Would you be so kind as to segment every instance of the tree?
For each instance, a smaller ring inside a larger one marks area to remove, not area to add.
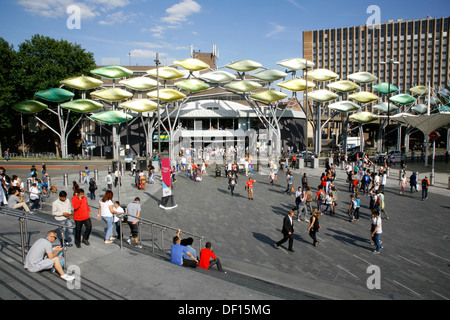
[[[78,44],[69,42],[65,40],[57,40],[41,35],[36,35],[19,45],[17,52],[4,40],[0,38],[0,117],[0,129],[3,136],[8,136],[4,130],[12,127],[20,128],[20,117],[10,108],[15,103],[25,100],[33,99],[35,93],[49,89],[60,87],[60,81],[72,77],[88,74],[91,70],[97,67],[92,53],[85,50]],[[48,141],[57,141],[54,133],[49,130],[41,130],[38,134],[27,137],[27,142],[34,147],[35,152],[50,151]],[[44,110],[46,122],[53,128],[59,127],[57,116],[52,116]],[[76,115],[71,114],[70,123],[75,124],[77,120]],[[19,145],[19,141],[9,141],[8,145]],[[51,107],[56,107],[51,103],[46,103]],[[27,123],[27,116],[24,116],[24,122]]]
[[[10,46],[9,43],[2,38],[0,38],[0,129],[7,129],[13,127],[14,111],[9,107],[20,99],[15,87],[16,81],[15,74],[19,65],[16,51],[14,51],[13,46]]]
[[[59,82],[64,79],[87,74],[96,67],[95,61],[92,53],[88,52],[78,44],[74,44],[64,40],[57,40],[39,35],[34,35],[31,40],[27,40],[23,43],[19,45],[18,56],[20,63],[20,70],[19,75],[20,83],[19,88],[22,97],[32,98],[35,93],[47,89],[59,87]]]

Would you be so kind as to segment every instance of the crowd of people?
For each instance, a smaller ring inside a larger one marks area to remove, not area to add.
[[[340,193],[335,184],[336,176],[336,166],[327,162],[325,171],[321,174],[317,192],[313,191],[307,173],[301,175],[301,186],[295,187],[293,169],[297,159],[293,158],[289,169],[289,160],[280,161],[270,160],[268,164],[270,172],[268,177],[270,186],[275,186],[280,173],[285,173],[286,187],[284,193],[294,197],[294,207],[284,219],[282,228],[283,238],[275,244],[276,249],[288,240],[288,250],[293,251],[294,216],[297,212],[296,220],[308,223],[308,231],[314,247],[319,244],[316,234],[321,228],[319,221],[321,215],[328,214],[335,217]],[[52,216],[64,227],[50,232],[45,237],[53,244],[55,234],[61,245],[50,250],[41,243],[31,250],[25,266],[31,271],[53,268],[65,279],[72,279],[61,272],[59,257],[60,248],[72,247],[72,237],[76,247],[80,249],[82,244],[88,246],[92,227],[90,206],[83,188],[74,180],[71,197],[64,191],[59,192],[59,196],[52,204]],[[361,200],[368,196],[371,215],[371,237],[375,246],[374,253],[381,253],[382,218],[388,220],[384,194],[387,181],[387,166],[383,165],[377,167],[366,156],[354,162],[345,161],[349,196],[349,207],[340,212],[347,212],[349,221],[354,223],[360,220]],[[142,249],[139,239],[139,218],[142,211],[139,196],[123,208],[118,201],[114,201],[113,184],[115,188],[122,183],[121,173],[117,168],[113,174],[110,170],[105,178],[107,189],[99,201],[97,219],[104,221],[106,227],[104,243],[109,244],[122,239],[121,226],[122,216],[127,215],[130,232],[128,243]],[[0,196],[1,204],[16,209],[22,209],[28,214],[34,214],[39,208],[40,203],[45,201],[50,192],[46,164],[42,163],[42,179],[38,179],[38,171],[34,165],[30,169],[31,186],[27,192],[22,180],[15,175],[10,179],[4,168],[0,168],[1,181]],[[173,241],[171,252],[171,262],[180,265],[208,269],[216,265],[219,271],[223,271],[220,261],[211,249],[209,241],[199,255],[192,246],[193,238],[180,239],[180,230]],[[251,177],[254,171],[251,159],[245,158],[243,169],[234,161],[228,161],[225,165],[225,174],[232,197],[238,184],[239,175],[244,174],[248,177],[244,184],[249,200],[254,200],[254,188],[255,180]],[[186,178],[198,181],[207,173],[207,163],[202,160],[197,164],[189,162],[183,155],[171,169],[172,181],[176,181],[176,173],[186,171]],[[147,171],[137,170],[133,165],[132,174],[135,178],[135,184],[138,189],[145,190],[146,182],[155,183],[155,167],[149,166]],[[427,176],[418,183],[417,174],[413,172],[409,179],[411,193],[422,190],[422,200],[427,199],[430,182]],[[86,185],[89,191],[88,197],[95,201],[98,187],[94,178],[90,178],[90,169],[86,166],[82,173],[81,184]],[[400,194],[404,195],[407,183],[406,172],[402,172],[399,180]],[[46,262],[38,261],[36,252],[46,252],[42,256]],[[27,193],[31,204],[29,207],[23,196]]]

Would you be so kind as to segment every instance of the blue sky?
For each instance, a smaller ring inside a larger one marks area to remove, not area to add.
[[[158,52],[163,65],[171,65],[175,60],[189,58],[191,44],[196,51],[211,52],[213,43],[217,46],[220,54],[219,67],[231,62],[246,59],[254,60],[269,68],[276,68],[276,62],[288,58],[302,57],[302,31],[331,28],[364,25],[371,15],[366,9],[373,4],[380,8],[381,22],[385,22],[390,19],[402,19],[407,20],[424,18],[428,15],[436,18],[448,16],[450,12],[450,0],[409,1],[402,0],[378,1],[353,0],[345,1],[257,0],[60,0],[9,0],[1,2],[0,21],[0,35],[17,49],[18,45],[36,33],[77,43],[87,50],[93,53],[98,64],[105,58],[120,58],[121,65],[128,65],[130,60],[132,65],[154,65],[155,54]],[[67,22],[71,16],[67,12],[67,8],[72,5],[80,9],[80,29],[69,29]]]

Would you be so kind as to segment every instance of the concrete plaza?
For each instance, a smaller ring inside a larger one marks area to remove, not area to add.
[[[338,169],[335,185],[340,190],[336,216],[322,215],[320,219],[319,246],[313,247],[307,231],[308,223],[295,220],[294,252],[289,252],[283,244],[279,250],[274,248],[275,242],[281,239],[282,219],[294,205],[294,197],[283,193],[286,188],[284,172],[279,171],[277,185],[270,186],[266,166],[252,176],[256,181],[254,187],[254,201],[248,200],[244,188],[246,177],[241,174],[233,198],[227,188],[227,181],[224,177],[216,178],[212,167],[199,183],[186,178],[183,171],[178,174],[174,189],[177,207],[167,211],[158,207],[162,194],[159,180],[144,191],[136,190],[131,172],[125,172],[119,198],[125,205],[138,196],[142,199],[143,218],[205,237],[205,241],[210,241],[227,274],[221,274],[214,270],[186,269],[169,263],[170,240],[174,235],[172,231],[165,231],[163,236],[157,232],[156,251],[152,253],[152,237],[149,227],[141,226],[143,249],[132,248],[124,242],[122,251],[118,243],[105,245],[103,241],[105,222],[95,220],[99,200],[106,187],[105,178],[108,162],[47,163],[53,184],[71,194],[70,187],[63,187],[62,174],[69,173],[69,182],[78,179],[78,171],[86,166],[99,170],[97,201],[89,201],[92,210],[93,230],[90,246],[79,249],[72,247],[67,250],[68,265],[77,265],[81,269],[82,285],[79,290],[67,290],[64,282],[48,272],[33,274],[23,270],[19,245],[19,227],[16,219],[3,215],[0,230],[2,246],[0,280],[0,297],[4,299],[91,299],[230,300],[373,299],[428,299],[437,300],[450,298],[450,256],[448,227],[450,223],[448,179],[450,166],[443,163],[437,163],[435,185],[430,188],[428,200],[422,201],[420,193],[409,193],[409,184],[405,195],[399,195],[398,168],[392,169],[385,193],[386,207],[390,220],[383,220],[382,253],[375,256],[370,240],[369,197],[361,196],[360,221],[349,223],[346,212],[350,202],[344,170]],[[324,169],[322,165],[319,169],[306,168],[294,170],[294,185],[298,186],[305,171],[314,192],[319,184],[319,178]],[[31,163],[8,162],[3,164],[9,175],[16,174],[25,179]],[[49,227],[29,222],[28,227],[31,243],[44,236]],[[380,269],[380,289],[369,289],[367,285],[373,265]],[[36,216],[51,220],[50,204],[57,197],[53,194]],[[418,171],[420,179],[431,170],[418,164],[408,164],[407,177],[413,171]],[[189,288],[191,283],[202,284],[195,287],[195,295]],[[118,200],[118,188],[114,188],[114,200]],[[194,247],[199,251],[199,243],[194,241]],[[126,235],[129,227],[124,226]],[[53,286],[60,288],[56,293]]]

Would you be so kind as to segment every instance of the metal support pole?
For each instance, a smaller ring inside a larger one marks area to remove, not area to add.
[[[435,181],[435,145],[436,141],[434,139],[433,141],[433,147],[432,162],[432,166],[431,179],[430,181],[431,185],[434,185]]]
[[[156,60],[155,60],[157,72],[157,104],[158,124],[158,159],[159,159],[161,152],[161,130],[160,123],[161,125],[160,107],[159,88],[159,67],[160,63],[159,59],[159,55],[160,54],[156,53]]]
[[[122,225],[123,217],[120,217],[119,220],[119,229],[120,235],[119,233],[120,241],[120,248],[122,251],[123,247],[123,240]]]
[[[62,245],[62,249],[64,261],[64,262],[68,261],[66,259],[66,250],[64,238],[65,230],[65,226],[62,226],[61,229],[61,235]],[[66,263],[64,263],[63,267],[62,265],[63,270],[66,270]]]
[[[156,252],[155,251],[154,242],[154,226],[152,223],[151,227],[152,239],[152,253]]]
[[[25,249],[24,232],[24,227],[23,222],[24,224],[24,220],[23,218],[19,218],[20,234],[21,245],[22,259],[22,263],[25,263]]]

